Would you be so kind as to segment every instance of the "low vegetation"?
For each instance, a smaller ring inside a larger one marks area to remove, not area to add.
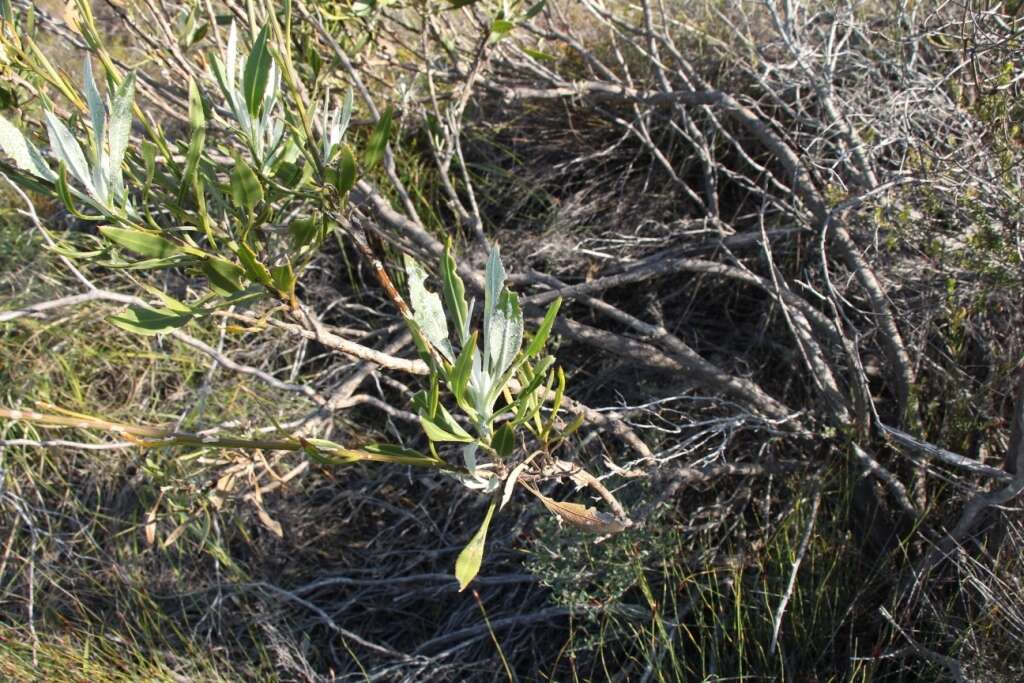
[[[167,681],[760,680],[1021,680],[1024,636],[1019,495],[1024,488],[1024,349],[1020,306],[1024,189],[1024,16],[1020,3],[601,2],[197,1],[154,3],[0,1],[0,675],[11,680]]]

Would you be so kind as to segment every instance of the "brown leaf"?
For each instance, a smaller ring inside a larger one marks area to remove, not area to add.
[[[590,532],[600,534],[618,533],[626,529],[626,525],[613,515],[576,503],[556,501],[543,495],[531,487],[528,487],[541,501],[548,510],[569,524]]]
[[[280,538],[283,538],[283,529],[279,522],[270,517],[263,508],[258,508],[257,513],[260,520],[266,528]]]

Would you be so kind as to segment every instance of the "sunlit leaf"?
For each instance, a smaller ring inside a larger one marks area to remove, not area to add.
[[[68,170],[89,194],[96,194],[89,172],[88,165],[80,145],[64,124],[49,111],[43,111],[49,134],[50,144],[54,154],[67,166]]]
[[[454,362],[455,354],[448,337],[447,321],[440,297],[436,293],[428,291],[425,286],[427,274],[417,261],[410,256],[405,255],[405,268],[408,279],[409,292],[415,321],[427,339],[445,358],[449,362]]]
[[[24,134],[4,117],[0,116],[0,152],[11,159],[17,168],[47,180],[54,180],[57,176],[48,166],[40,153]]]
[[[562,301],[561,297],[557,297],[549,306],[546,312],[545,316],[525,352],[526,357],[532,357],[539,353],[543,348],[547,340],[553,325]]]
[[[478,574],[482,563],[487,533],[497,502],[492,500],[482,524],[476,533],[460,553],[456,561],[455,574],[460,586],[460,592],[466,588]]]
[[[155,258],[164,258],[181,253],[180,249],[173,243],[161,236],[136,230],[127,229],[110,226],[102,226],[99,231],[111,241],[140,255]]]
[[[181,327],[188,323],[192,316],[165,309],[161,310],[138,306],[131,306],[125,313],[108,317],[108,321],[127,331],[148,336],[168,332]]]
[[[258,116],[260,108],[267,86],[270,74],[272,57],[267,44],[269,30],[269,26],[264,26],[253,43],[253,47],[246,62],[243,74],[242,89],[248,111],[253,117]],[[229,70],[232,65],[228,65]]]

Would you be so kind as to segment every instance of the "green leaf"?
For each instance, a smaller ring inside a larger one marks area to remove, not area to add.
[[[469,313],[465,295],[465,286],[456,269],[456,265],[451,253],[451,246],[450,241],[446,246],[441,261],[442,294],[446,305],[446,310],[456,328],[456,333],[461,344],[466,345],[469,335]]]
[[[244,274],[243,269],[231,262],[215,257],[211,257],[203,261],[201,269],[208,279],[211,289],[221,296],[229,296],[242,290],[241,280]]]
[[[504,287],[505,273],[500,258],[499,248],[495,245],[491,251],[485,269],[485,287],[484,296],[483,327],[484,337],[483,342],[484,362],[488,360],[491,354],[490,348],[493,343],[490,333],[492,316],[499,300],[501,292]]]
[[[541,51],[524,47],[522,49],[524,53],[539,61],[557,61],[558,57]]]
[[[523,335],[523,322],[522,313],[516,295],[505,288],[501,294],[497,305],[491,317],[487,331],[489,335],[490,346],[487,360],[493,377],[497,377],[506,371],[511,365],[520,349]]]
[[[235,206],[251,211],[263,200],[264,194],[262,186],[257,176],[244,160],[237,158],[230,180],[232,200]]]
[[[258,35],[244,67],[242,89],[248,111],[254,117],[258,117],[260,107],[268,82],[272,58],[267,43],[269,27],[265,25]]]
[[[300,218],[292,220],[287,227],[292,240],[292,245],[295,250],[298,250],[312,242],[316,237],[319,231],[320,224],[315,218]]]
[[[476,533],[460,553],[456,561],[455,574],[460,586],[460,592],[464,590],[478,574],[482,563],[487,533],[496,505],[497,501],[492,500],[482,524]]]
[[[243,244],[238,246],[236,252],[240,260],[245,272],[249,279],[271,289],[276,289],[274,283],[271,273],[263,263],[258,260],[254,252],[247,245]]]
[[[493,435],[491,441],[491,447],[495,450],[499,457],[504,458],[511,454],[515,447],[515,435],[511,425],[506,421]]]
[[[87,162],[80,146],[66,126],[49,111],[43,111],[49,135],[50,144],[54,154],[64,163],[75,178],[90,195],[95,195],[95,190],[90,176]]]
[[[455,362],[455,354],[448,337],[448,331],[444,308],[438,295],[427,290],[425,286],[426,273],[417,261],[406,253],[405,258],[405,268],[408,279],[409,293],[415,321],[427,339],[449,363]]]
[[[535,16],[542,11],[546,3],[546,0],[541,0],[532,6],[531,6],[524,15],[524,19],[527,20],[531,19]]]
[[[384,157],[385,151],[388,141],[393,114],[393,108],[389,105],[381,116],[378,122],[368,139],[366,149],[364,153],[364,164],[368,167],[372,167]]]
[[[507,20],[499,19],[492,22],[491,29],[492,34],[501,35],[509,32],[514,28],[514,24]]]
[[[421,426],[431,441],[440,442],[452,442],[471,443],[474,439],[453,419],[447,419],[442,415],[437,415],[432,419],[421,413],[420,419]],[[441,410],[450,418],[450,414],[442,406]]]
[[[415,458],[425,460],[433,460],[433,458],[418,451],[391,444],[371,443],[360,447],[361,449],[374,454],[386,455],[398,457]]]
[[[118,245],[143,256],[154,258],[164,258],[182,253],[178,246],[161,236],[136,230],[127,229],[110,226],[102,226],[99,231],[110,240]]]
[[[454,0],[451,4],[446,7],[447,10],[452,10],[457,9],[471,5],[479,1],[480,0]]]
[[[186,163],[178,196],[180,203],[190,188],[192,188],[197,179],[197,171],[205,140],[206,133],[204,108],[199,90],[194,80],[189,79],[189,119],[192,133],[189,147],[186,158]]]
[[[107,318],[109,322],[127,331],[148,336],[167,332],[182,327],[190,320],[192,316],[175,312],[168,309],[155,309],[139,306],[131,306],[124,314]]]
[[[156,287],[148,284],[142,283],[142,287],[153,296],[161,300],[170,313],[190,315],[196,313],[191,307],[172,297]]]
[[[89,109],[90,119],[93,131],[93,136],[96,146],[96,152],[94,160],[97,166],[102,167],[104,156],[103,152],[105,137],[106,110],[95,82],[90,57],[87,53],[83,65],[83,76],[84,90]]]
[[[271,277],[275,287],[279,293],[288,297],[293,296],[297,279],[290,263],[286,263],[285,265],[277,266],[270,269]]]
[[[463,404],[465,390],[470,378],[473,361],[473,357],[477,352],[476,345],[477,333],[473,332],[472,336],[464,345],[449,374],[449,387],[459,404]]]
[[[528,357],[532,357],[538,354],[543,348],[549,336],[562,301],[561,297],[557,297],[549,306],[540,326],[535,333],[532,339],[524,354]]]
[[[135,73],[130,72],[115,92],[110,105],[108,128],[108,175],[114,195],[119,198],[124,195],[122,164],[130,138],[134,92]]]
[[[52,181],[56,179],[56,175],[49,167],[38,150],[23,133],[5,118],[0,115],[0,152],[12,159],[16,167],[43,179]]]
[[[333,182],[340,196],[345,197],[355,184],[356,176],[356,162],[353,153],[346,143],[339,146],[339,155],[334,170]]]

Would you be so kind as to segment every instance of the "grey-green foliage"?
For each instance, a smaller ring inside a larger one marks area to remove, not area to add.
[[[472,304],[466,301],[464,283],[457,273],[450,250],[446,250],[440,265],[443,297],[426,289],[426,270],[410,256],[406,257],[406,271],[415,324],[414,333],[422,336],[422,345],[435,350],[440,358],[427,357],[434,371],[434,381],[444,380],[475,434],[468,434],[441,404],[424,395],[418,403],[424,428],[431,440],[463,442],[462,455],[470,476],[464,481],[467,485],[493,492],[498,485],[497,478],[488,475],[486,467],[478,467],[480,448],[495,456],[500,455],[493,442],[497,417],[529,404],[532,409],[517,410],[508,419],[512,429],[533,418],[541,406],[538,402],[529,403],[541,388],[541,382],[531,380],[544,378],[554,359],[544,357],[534,366],[527,363],[541,352],[560,302],[553,303],[533,342],[525,353],[521,353],[524,333],[523,314],[516,294],[507,288],[499,251],[496,246],[491,252],[486,266],[482,334],[471,332]],[[501,410],[495,411],[496,400],[509,388],[517,372],[523,369],[524,389],[513,403]],[[458,346],[452,345],[448,321],[454,325]],[[481,337],[482,349],[476,343]]]
[[[232,22],[223,62],[218,55],[212,53],[210,61],[211,68],[228,106],[255,159],[263,169],[269,169],[284,154],[290,155],[283,117],[277,112],[278,94],[281,88],[281,75],[268,44],[268,30],[265,26],[253,42],[252,50],[247,54],[239,53],[237,29]]]
[[[457,559],[455,573],[462,589],[479,573],[488,528],[499,503],[499,489],[505,480],[503,503],[508,499],[526,460],[509,472],[502,462],[516,453],[516,430],[525,425],[541,442],[548,438],[564,384],[564,375],[551,370],[554,360],[550,355],[532,362],[542,351],[561,301],[553,302],[529,346],[523,350],[523,314],[517,297],[505,284],[505,272],[496,246],[491,252],[486,266],[482,332],[472,330],[473,303],[466,300],[464,283],[457,273],[451,250],[447,247],[440,262],[441,295],[426,289],[427,273],[419,263],[407,255],[405,263],[414,318],[409,324],[425,360],[431,368],[431,389],[419,393],[413,400],[433,452],[435,442],[460,442],[465,472],[453,474],[467,487],[494,494],[482,524]],[[439,386],[443,380],[471,428],[467,431],[441,402]],[[547,393],[557,376],[560,385],[551,406],[552,418],[545,424],[538,418]],[[503,394],[508,399],[503,407],[495,409],[496,402]],[[452,345],[450,322],[458,343]],[[482,350],[476,343],[482,338]]]
[[[83,88],[89,110],[89,118],[92,130],[88,140],[88,156],[72,132],[52,111],[45,111],[44,116],[52,154],[71,176],[76,185],[67,189],[78,198],[108,215],[117,215],[130,210],[123,175],[122,166],[130,137],[134,94],[134,74],[129,74],[105,101],[100,95],[92,71],[91,60],[86,56],[83,69]],[[32,143],[11,123],[0,117],[0,149],[13,160],[17,167],[45,181],[54,182],[59,178]]]

